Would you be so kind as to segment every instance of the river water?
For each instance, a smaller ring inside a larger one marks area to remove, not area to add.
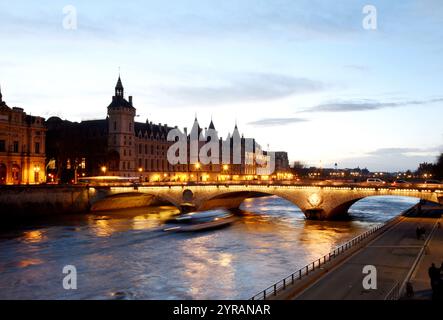
[[[300,210],[285,200],[277,197],[246,199],[242,206],[244,213],[233,225],[222,229],[192,233],[166,233],[157,230],[166,220],[178,212],[172,207],[160,207],[121,211],[98,215],[86,214],[41,221],[37,224],[0,231],[0,299],[246,299],[307,264],[328,253],[331,249],[378,224],[386,221],[417,203],[416,199],[392,197],[377,197],[360,200],[350,209],[351,221],[333,222],[307,221]],[[74,265],[77,271],[77,290],[63,290],[63,268],[67,265]]]

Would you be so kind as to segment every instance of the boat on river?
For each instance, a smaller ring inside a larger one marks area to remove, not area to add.
[[[166,222],[169,226],[163,229],[163,231],[174,232],[186,232],[201,231],[211,229],[219,228],[227,226],[234,222],[237,218],[232,213],[226,210],[220,209],[215,209],[217,210],[212,210],[182,214],[178,218],[171,219]]]

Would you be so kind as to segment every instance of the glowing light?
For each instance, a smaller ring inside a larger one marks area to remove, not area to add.
[[[321,197],[316,193],[314,193],[309,196],[308,201],[312,206],[317,207],[321,202]]]

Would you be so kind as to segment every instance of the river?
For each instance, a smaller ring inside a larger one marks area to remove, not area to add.
[[[166,233],[157,230],[166,220],[178,212],[172,207],[143,208],[110,213],[73,215],[49,219],[30,225],[0,231],[0,299],[246,299],[293,272],[327,253],[336,246],[367,230],[376,225],[386,221],[418,202],[414,199],[391,197],[375,197],[362,200],[353,205],[350,212],[351,220],[338,222],[308,221],[297,207],[278,197],[267,197],[246,200],[242,205],[244,213],[233,225],[222,229],[193,233]],[[77,271],[77,290],[65,290],[62,285],[64,275],[62,271],[65,265],[74,265]]]

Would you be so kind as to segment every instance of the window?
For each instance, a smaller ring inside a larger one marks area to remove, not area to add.
[[[6,151],[5,148],[5,140],[0,140],[0,152],[4,152]]]
[[[142,144],[139,144],[139,154],[143,153],[142,152]]]
[[[132,122],[130,122],[129,125],[129,131],[133,130],[132,129]]]
[[[118,130],[117,129],[117,123],[118,122],[114,121],[114,131]]]
[[[38,154],[40,153],[40,144],[41,143],[37,142],[35,144],[35,153]]]
[[[13,144],[13,151],[14,153],[18,153],[19,151],[19,143],[18,141],[14,141]]]
[[[145,145],[145,154],[149,153],[148,152],[148,147],[146,143]]]

